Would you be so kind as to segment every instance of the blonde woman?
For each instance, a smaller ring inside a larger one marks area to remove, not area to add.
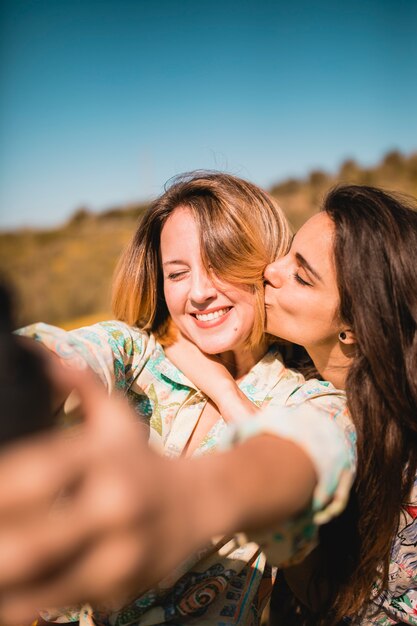
[[[232,406],[236,418],[236,402],[229,403],[229,393],[235,393],[227,380],[213,403],[173,363],[180,362],[183,341],[193,344],[205,353],[216,356],[239,385],[240,393],[253,403],[254,409],[272,404],[282,407],[302,404],[308,399],[327,414],[335,415],[343,411],[344,395],[320,381],[305,382],[300,374],[284,367],[277,346],[271,344],[264,330],[263,272],[266,265],[282,255],[289,247],[290,233],[284,216],[271,197],[253,184],[226,174],[198,172],[176,180],[148,210],[120,262],[115,281],[113,304],[118,321],[106,322],[67,333],[55,328],[38,324],[24,330],[24,334],[36,338],[68,363],[91,368],[111,391],[118,389],[124,392],[149,430],[151,445],[169,458],[202,455],[215,449],[230,417],[227,407]],[[265,599],[271,591],[272,573],[258,544],[233,535],[215,538],[203,549],[187,558],[154,588],[139,596],[140,585],[123,596],[80,609],[44,614],[48,620],[92,620],[124,624],[258,624]],[[312,512],[309,508],[306,515],[288,524],[283,534],[282,555],[287,558],[300,550],[308,538]],[[326,507],[331,496],[321,484],[314,506],[318,509]],[[139,486],[137,496],[133,485],[131,498],[140,497]]]

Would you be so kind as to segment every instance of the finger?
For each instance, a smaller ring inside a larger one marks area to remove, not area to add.
[[[132,591],[133,579],[135,595],[146,589],[146,580],[142,584],[136,574],[144,561],[142,548],[136,537],[116,536],[99,542],[93,547],[88,555],[49,580],[11,591],[0,601],[0,624],[17,624],[28,623],[38,606],[65,606],[89,602],[106,601],[107,606],[112,600],[120,606],[130,601],[128,589]]]
[[[39,608],[33,605],[30,610],[28,606],[24,607],[16,607],[17,610],[8,602],[7,597],[0,597],[0,618],[3,626],[20,626],[23,624],[33,624],[37,622]]]
[[[8,479],[0,481],[0,525],[2,516],[31,508],[36,504],[45,505],[61,490],[65,488],[72,482],[80,478],[85,469],[86,464],[91,456],[103,454],[103,441],[117,449],[131,441],[132,437],[137,441],[141,434],[131,410],[127,404],[118,398],[109,398],[104,390],[86,371],[82,374],[71,372],[72,381],[77,384],[89,424],[90,432],[81,428],[77,431],[56,432],[39,435],[4,448],[0,453],[0,475]],[[73,432],[77,432],[78,436],[74,437]]]
[[[85,379],[80,379],[76,389],[79,394],[86,427],[89,432],[89,436],[98,450],[108,443],[113,450],[120,446],[126,446],[132,439],[136,442],[147,439],[147,430],[140,422],[125,398],[117,394],[108,396],[104,388],[96,381],[88,383]]]
[[[68,494],[60,495],[49,510],[16,523],[3,524],[0,528],[0,588],[29,581],[59,566],[87,549],[96,540],[103,536],[117,532],[129,532],[140,524],[146,516],[148,508],[145,495],[147,478],[146,466],[140,474],[140,480],[144,483],[141,489],[139,480],[133,480],[130,459],[122,455],[101,462],[93,459],[91,466],[86,468],[86,474],[80,484]]]
[[[35,519],[31,518],[30,523],[22,524],[14,524],[0,532],[0,589],[7,589],[13,586],[25,584],[32,580],[39,578],[60,567],[85,550],[93,535],[84,518],[76,518],[71,510],[67,510],[65,524],[52,521],[44,516],[39,516]]]
[[[113,419],[117,421],[117,417],[108,409],[118,405],[114,397],[109,395],[107,390],[90,370],[87,370],[82,372],[73,370],[70,374],[73,388],[78,392],[85,415],[89,422],[94,423],[97,419],[100,425],[107,423],[102,419],[105,414],[107,422],[109,415],[113,415]],[[128,408],[129,420],[132,417]]]
[[[0,454],[0,476],[5,477],[0,482],[0,528],[3,519],[39,507],[49,506],[51,502],[59,491],[66,488],[73,482],[79,479],[89,456],[89,451],[86,440],[81,436],[76,439],[72,438],[66,433],[55,433],[42,434],[4,448]]]

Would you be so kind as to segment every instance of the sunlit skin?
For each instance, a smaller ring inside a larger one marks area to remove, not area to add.
[[[198,227],[190,210],[179,206],[168,218],[161,231],[161,258],[164,280],[164,293],[167,306],[173,321],[182,334],[188,338],[204,352],[213,355],[219,355],[222,361],[236,379],[244,375],[262,357],[265,350],[264,345],[248,351],[246,343],[253,327],[255,316],[255,298],[249,286],[229,284],[208,273],[201,258],[200,237]]]
[[[267,331],[286,340],[302,345],[306,348],[322,376],[340,388],[344,386],[346,371],[354,338],[351,332],[340,319],[338,314],[339,300],[333,256],[334,225],[326,213],[319,213],[308,220],[295,236],[288,254],[268,265],[265,271],[266,286],[265,291],[265,299],[267,315]],[[341,331],[346,332],[346,339],[342,342],[338,336]]]

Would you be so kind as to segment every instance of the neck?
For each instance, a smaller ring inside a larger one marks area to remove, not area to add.
[[[337,389],[345,389],[346,383],[346,379],[352,360],[352,347],[343,345],[338,342],[329,349],[329,346],[322,346],[311,348],[306,347],[307,351],[313,362],[317,370],[324,380],[331,382]]]
[[[267,345],[265,342],[253,349],[243,348],[232,350],[219,354],[218,356],[220,360],[236,381],[237,381],[247,374],[250,370],[264,355],[267,349]]]

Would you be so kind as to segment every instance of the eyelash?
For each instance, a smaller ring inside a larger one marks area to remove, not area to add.
[[[169,274],[168,277],[171,280],[176,281],[174,280],[179,280],[183,274],[184,275],[187,272],[183,271],[182,272],[178,272]]]
[[[296,271],[293,275],[296,281],[303,286],[312,286],[311,283],[308,282],[301,278],[297,272]]]

